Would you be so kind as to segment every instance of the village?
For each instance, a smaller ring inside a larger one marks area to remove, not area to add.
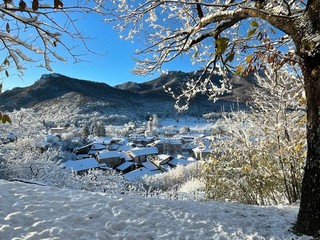
[[[123,175],[125,179],[131,182],[139,180],[144,176],[149,176],[165,172],[179,165],[185,166],[200,160],[204,160],[212,151],[210,147],[212,138],[210,130],[207,128],[190,127],[183,124],[179,124],[167,126],[163,126],[156,121],[151,117],[148,122],[144,123],[139,126],[127,126],[128,130],[127,136],[106,137],[94,138],[90,143],[72,150],[76,156],[75,159],[69,160],[63,163],[67,170],[71,173],[82,173],[92,169],[99,169],[103,171],[115,171]],[[61,128],[53,128],[49,130],[53,136],[57,135],[65,129]]]

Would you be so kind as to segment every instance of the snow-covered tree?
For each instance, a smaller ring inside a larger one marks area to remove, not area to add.
[[[32,109],[21,109],[18,111],[14,111],[10,113],[10,117],[12,121],[12,125],[4,124],[0,124],[0,136],[4,137],[9,134],[13,134],[19,138],[26,138],[32,135],[36,138],[42,133],[46,130],[41,121],[40,115],[37,113]]]
[[[271,69],[266,69],[262,76],[257,75],[257,82],[258,86],[252,89],[253,111],[249,112],[235,112],[224,116],[224,120],[220,122],[214,136],[213,147],[215,151],[210,161],[206,162],[204,174],[206,179],[206,188],[208,197],[216,199],[227,199],[253,204],[267,204],[285,199],[290,203],[300,200],[300,192],[302,176],[302,168],[304,163],[306,142],[303,137],[305,130],[305,108],[303,103],[304,93],[300,79],[285,71],[276,73]],[[277,78],[277,84],[273,79]]]
[[[90,131],[88,125],[85,125],[82,130],[81,132],[81,136],[85,139],[90,135]]]
[[[320,178],[319,170],[320,166],[320,100],[319,96],[320,88],[320,17],[320,0],[296,0],[288,1],[284,0],[228,1],[216,0],[212,1],[202,0],[187,1],[149,0],[142,2],[125,0],[117,1],[113,0],[109,12],[110,16],[109,20],[118,22],[117,26],[123,37],[134,40],[135,36],[145,44],[145,48],[137,50],[137,68],[133,71],[138,74],[149,74],[161,69],[164,64],[182,56],[190,57],[192,62],[203,67],[203,74],[196,78],[190,80],[181,93],[177,94],[173,93],[177,100],[177,107],[181,109],[199,92],[207,92],[211,98],[215,99],[225,92],[230,90],[229,74],[224,69],[240,74],[247,74],[263,68],[267,65],[271,65],[274,69],[280,69],[284,64],[299,65],[304,82],[304,87],[306,91],[307,113],[307,133],[308,151],[302,188],[300,209],[295,227],[296,231],[311,235],[317,235],[320,228]],[[219,86],[211,81],[210,76],[217,73],[223,77]]]
[[[106,132],[105,125],[103,122],[99,122],[98,127],[98,135],[99,137],[103,137],[106,136]]]
[[[106,132],[104,123],[102,122],[98,122],[95,120],[94,119],[92,126],[92,132],[93,136],[97,136],[99,137],[106,136]]]
[[[301,170],[303,166],[306,150],[306,142],[304,137],[305,131],[305,119],[306,115],[305,102],[305,94],[301,78],[290,71],[276,71],[272,69],[265,69],[263,78],[257,74],[257,84],[260,86],[252,92],[252,104],[254,109],[260,113],[260,118],[256,121],[267,137],[267,141],[261,146],[271,150],[276,158],[281,170],[283,179],[283,184],[286,190],[286,196],[290,203],[297,201],[300,197],[301,177]]]

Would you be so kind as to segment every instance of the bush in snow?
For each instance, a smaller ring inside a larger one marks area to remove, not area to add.
[[[219,135],[214,136],[213,148],[215,151],[210,161],[205,164],[204,173],[206,184],[206,192],[208,197],[214,199],[228,199],[250,204],[270,204],[285,200],[290,203],[299,201],[303,167],[306,151],[306,141],[304,137],[304,131],[305,113],[303,103],[303,91],[298,80],[294,83],[292,75],[278,72],[275,77],[273,72],[265,71],[267,77],[262,78],[258,76],[259,88],[253,91],[254,104],[252,113],[238,112],[230,116],[226,116],[220,124],[224,129],[219,131]],[[271,80],[277,76],[277,83]]]
[[[65,183],[64,187],[71,189],[88,190],[86,191],[99,192],[109,193],[124,194],[136,193],[140,190],[134,185],[130,184],[125,180],[123,176],[115,172],[110,171],[94,170],[87,171],[89,172],[78,174],[71,174],[69,181]]]
[[[184,166],[180,165],[175,168],[171,169],[167,172],[158,174],[152,176],[144,177],[142,185],[145,191],[151,195],[164,194],[170,197],[177,196],[177,194],[181,189],[182,185],[186,191],[187,187],[187,184],[196,181],[200,181],[200,170],[199,168],[200,162],[196,162]],[[201,190],[202,186],[198,186],[201,188],[192,190],[195,191]]]

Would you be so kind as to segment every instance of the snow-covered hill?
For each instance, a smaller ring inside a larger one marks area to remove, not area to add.
[[[296,217],[298,206],[271,206],[267,207],[249,206],[233,203],[180,201],[146,198],[124,195],[114,195],[71,190],[0,180],[0,239],[57,239],[82,239],[191,239],[311,239],[305,236],[298,237],[289,231]]]
[[[31,86],[23,88],[16,88],[3,92],[0,96],[0,111],[9,111],[18,110],[22,108],[32,108],[41,114],[41,119],[48,119],[56,121],[59,116],[64,116],[67,123],[72,124],[95,116],[97,119],[101,117],[106,124],[113,124],[112,120],[108,119],[108,115],[120,116],[121,119],[120,124],[134,120],[148,119],[149,115],[155,113],[160,117],[175,117],[178,115],[189,115],[199,117],[210,112],[221,112],[222,108],[225,111],[239,107],[246,108],[245,103],[238,103],[239,97],[234,98],[222,99],[216,102],[209,101],[207,97],[203,95],[196,98],[191,102],[188,110],[182,113],[178,113],[174,106],[175,101],[172,96],[166,93],[163,89],[163,85],[174,84],[177,89],[180,85],[182,80],[191,74],[179,72],[170,74],[144,84],[127,83],[119,87],[112,87],[104,83],[76,79],[59,74],[47,74],[43,76]],[[133,92],[132,87],[141,89]]]

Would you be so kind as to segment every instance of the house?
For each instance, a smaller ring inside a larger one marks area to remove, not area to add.
[[[187,143],[183,144],[181,148],[182,148],[182,154],[185,156],[194,156],[194,154],[193,149],[197,147],[197,145],[193,143]]]
[[[141,163],[147,161],[147,157],[151,157],[157,154],[158,154],[158,149],[155,147],[144,147],[146,148],[137,149],[133,149],[127,152],[129,156],[133,159],[133,161],[137,163]]]
[[[124,161],[124,159],[122,158],[120,153],[116,151],[110,151],[105,150],[97,152],[95,156],[97,160],[100,164],[103,163],[104,163],[109,167],[113,168],[114,169],[118,166],[122,164]]]
[[[120,152],[120,158],[121,158],[125,161],[133,161],[133,159],[125,152]]]
[[[131,146],[127,145],[120,145],[118,149],[116,149],[120,152],[126,152],[130,150],[131,148]]]
[[[172,138],[168,138],[160,140],[154,142],[153,146],[157,147],[159,151],[159,153],[174,155],[182,153],[182,143],[180,139]]]
[[[77,160],[70,160],[63,163],[66,168],[68,172],[80,172],[87,171],[87,170],[99,168],[100,165],[99,164],[96,159],[92,158],[85,158],[87,159]]]
[[[113,137],[111,140],[110,138],[106,148],[107,149],[111,151],[115,151],[118,150],[118,149],[120,145],[125,145],[123,144],[127,141],[125,139],[117,137]]]
[[[153,142],[155,137],[153,136],[147,137],[143,135],[134,135],[130,136],[130,141],[134,144],[136,145],[141,144],[143,146],[145,146],[150,143]]]
[[[87,145],[75,148],[74,147],[73,153],[78,154],[76,155],[88,154],[88,153],[91,148],[92,144],[87,144]]]
[[[117,167],[116,166],[116,170],[124,174],[129,172],[135,170],[136,166],[137,165],[133,162],[129,162],[127,161],[123,163]]]
[[[165,164],[166,164],[173,158],[169,155],[164,154],[160,154],[156,156],[155,156],[153,160],[152,159],[153,163],[154,163],[158,166]]]
[[[91,147],[88,153],[91,156],[93,156],[98,152],[107,148],[107,146],[105,144],[101,143],[93,143],[91,146]]]
[[[207,147],[203,147],[199,146],[201,147],[197,147],[193,149],[194,155],[196,159],[204,160],[212,153],[212,149],[211,149]]]
[[[140,164],[142,165],[142,166],[150,171],[153,171],[160,170],[160,168],[152,162],[151,161],[147,161]]]
[[[91,148],[93,144],[93,143],[89,144],[88,144],[84,146],[75,148],[73,151],[73,152],[78,155],[87,154],[88,156],[88,153]]]
[[[108,150],[110,151],[114,151],[119,150],[117,149],[121,146],[120,145],[116,143],[113,143],[109,145]]]

